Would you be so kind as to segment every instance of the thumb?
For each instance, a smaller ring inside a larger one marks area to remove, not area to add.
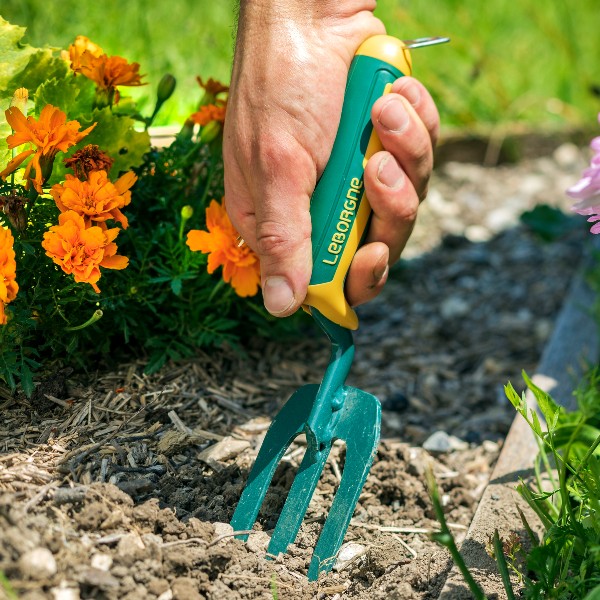
[[[255,250],[260,258],[262,287],[265,308],[272,314],[279,317],[287,316],[295,312],[301,305],[305,297],[312,270],[311,225],[309,209],[309,196],[305,194],[292,194],[271,202],[267,198],[256,205],[256,239]]]

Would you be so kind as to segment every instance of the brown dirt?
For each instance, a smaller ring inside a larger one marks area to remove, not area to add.
[[[153,376],[144,376],[141,362],[87,380],[66,370],[41,381],[32,400],[0,390],[0,410],[5,420],[0,426],[0,570],[10,583],[0,585],[0,598],[44,599],[255,599],[435,599],[451,566],[448,554],[426,535],[437,528],[424,482],[424,469],[431,464],[441,489],[447,517],[459,542],[464,536],[514,414],[500,389],[510,379],[518,386],[521,369],[534,370],[581,254],[582,231],[543,245],[515,222],[496,233],[493,228],[508,215],[500,214],[484,233],[479,225],[486,210],[476,202],[486,202],[491,212],[512,189],[527,188],[531,194],[512,206],[521,211],[544,199],[560,198],[565,179],[574,180],[581,163],[550,167],[540,163],[495,170],[449,165],[434,182],[431,209],[425,209],[406,255],[412,259],[394,272],[383,296],[363,309],[351,384],[376,394],[384,405],[383,441],[344,542],[359,543],[361,550],[352,563],[309,584],[305,577],[314,544],[336,489],[344,457],[343,447],[335,447],[296,541],[285,555],[269,561],[265,556],[266,542],[304,449],[300,440],[292,446],[279,469],[248,544],[233,538],[228,524],[271,416],[299,385],[320,380],[329,352],[320,336],[290,343],[258,344],[243,356],[226,349],[208,354],[200,352],[194,361],[168,366]],[[456,436],[449,451],[431,454],[422,448],[425,441],[437,430]],[[475,202],[472,190],[485,189],[491,192]],[[460,215],[469,231],[456,230]],[[526,172],[537,177],[524,186]]]

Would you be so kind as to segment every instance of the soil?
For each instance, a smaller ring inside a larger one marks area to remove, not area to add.
[[[248,543],[235,539],[228,524],[272,415],[300,384],[319,381],[329,357],[324,339],[312,334],[294,342],[257,344],[242,355],[229,349],[199,354],[193,361],[169,365],[153,376],[144,375],[141,361],[87,380],[66,370],[45,379],[30,400],[0,390],[0,537],[0,598],[74,600],[78,598],[239,599],[435,599],[439,594],[451,565],[449,554],[428,536],[438,529],[425,483],[425,470],[431,467],[439,485],[448,521],[459,543],[466,532],[514,415],[501,389],[509,379],[519,388],[521,368],[533,372],[583,251],[585,227],[575,220],[552,243],[545,243],[519,223],[519,214],[543,201],[568,211],[563,190],[575,181],[586,160],[585,152],[567,144],[548,156],[509,166],[488,168],[449,162],[438,169],[409,246],[380,298],[361,309],[356,354],[350,384],[375,394],[383,404],[382,443],[345,538],[344,554],[352,558],[312,584],[305,577],[316,540],[336,490],[344,460],[344,447],[335,445],[296,541],[285,554],[271,560],[264,556],[268,540],[304,450],[303,439],[295,440],[280,465]]]

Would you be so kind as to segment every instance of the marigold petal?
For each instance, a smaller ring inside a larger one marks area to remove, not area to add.
[[[227,267],[225,266],[228,264],[223,255],[223,253],[216,251],[218,252],[212,252],[208,255],[207,266],[207,272],[210,274],[214,273],[215,270],[221,266]]]
[[[258,292],[260,281],[260,270],[255,266],[250,266],[248,267],[236,267],[231,278],[231,285],[240,297],[247,297],[254,296]]]
[[[128,265],[129,261],[129,258],[124,256],[118,255],[112,256],[105,256],[103,260],[100,262],[100,266],[107,268],[119,270],[125,269]]]
[[[20,109],[16,106],[12,106],[5,111],[5,116],[8,123],[15,132],[21,132],[25,131],[28,132],[30,128],[29,123],[26,117]]]
[[[115,187],[119,193],[119,194],[123,194],[132,187],[137,180],[137,175],[132,171],[128,171],[114,182]]]
[[[187,234],[186,243],[191,251],[199,251],[205,253],[212,252],[218,249],[218,245],[215,243],[213,235],[208,232],[200,230],[190,230]]]
[[[9,162],[4,170],[0,172],[0,176],[4,179],[10,174],[14,172],[28,157],[36,152],[33,150],[27,150],[21,152],[10,161]]]

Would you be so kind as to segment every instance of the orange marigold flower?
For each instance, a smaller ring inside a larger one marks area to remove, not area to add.
[[[100,292],[97,283],[101,276],[100,267],[120,270],[125,268],[128,264],[128,258],[117,254],[117,246],[114,241],[119,232],[118,228],[109,229],[98,226],[87,226],[83,218],[74,211],[68,211],[59,215],[59,224],[51,227],[43,236],[42,246],[46,251],[46,255],[50,257],[65,273],[73,275],[76,282],[90,283],[96,293]]]
[[[120,210],[131,202],[131,188],[138,178],[131,170],[112,183],[108,178],[105,170],[90,172],[86,181],[82,181],[74,176],[66,174],[64,184],[56,184],[51,188],[50,192],[61,212],[72,211],[83,217],[86,223],[97,222],[104,222],[109,219],[113,219],[121,224],[125,230],[128,226],[128,219]]]
[[[64,152],[84,138],[95,126],[95,124],[81,132],[79,121],[67,121],[66,114],[59,109],[51,105],[46,105],[37,120],[32,116],[26,117],[17,106],[13,106],[5,111],[6,118],[14,133],[7,137],[8,148],[12,149],[25,143],[29,143],[36,147],[22,151],[8,163],[7,167],[0,173],[0,177],[5,179],[8,175],[16,170],[29,156],[34,155],[26,168],[24,177],[29,180],[31,168],[35,168],[35,175],[32,180],[35,189],[42,194],[42,185],[49,175],[56,155],[59,151]]]
[[[196,79],[200,86],[205,90],[206,94],[215,97],[219,94],[225,92],[229,91],[229,86],[227,86],[217,80],[210,78],[205,82],[200,76],[197,76]]]
[[[97,87],[101,90],[110,91],[120,85],[125,86],[137,86],[146,85],[141,80],[141,76],[139,73],[140,63],[128,63],[126,59],[118,56],[108,56],[104,54],[96,56],[89,51],[84,51],[81,56],[79,72],[96,83]]]
[[[222,101],[217,101],[217,104],[210,104],[201,106],[198,111],[190,115],[190,120],[195,123],[204,126],[214,121],[220,122],[224,122],[226,111],[226,103]]]
[[[90,40],[85,36],[76,36],[74,43],[69,46],[68,51],[71,69],[76,73],[80,72],[81,64],[81,58],[84,52],[90,52],[94,57],[98,57],[104,54],[102,48]]]
[[[239,237],[226,212],[224,205],[212,200],[206,211],[206,222],[208,231],[194,230],[189,231],[187,237],[187,244],[191,250],[209,253],[207,269],[211,275],[219,266],[223,266],[223,278],[225,282],[230,283],[240,297],[253,296],[257,293],[260,282],[260,265],[257,255],[246,245],[239,245],[237,241]]]
[[[14,239],[9,229],[4,227],[0,226],[0,325],[7,324],[7,318],[5,312],[5,305],[15,299],[19,288],[16,279],[16,264],[14,248]]]

